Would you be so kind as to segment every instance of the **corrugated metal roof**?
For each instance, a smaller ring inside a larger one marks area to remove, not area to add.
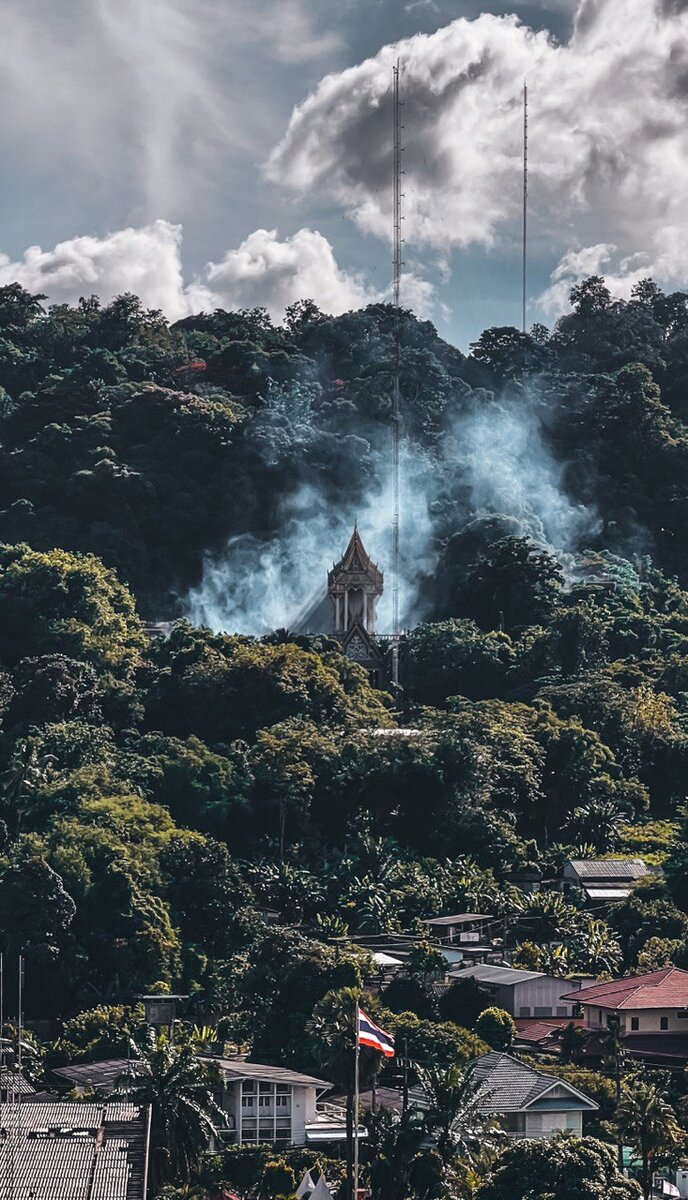
[[[448,973],[452,979],[474,978],[479,982],[491,983],[508,986],[524,982],[547,978],[545,973],[488,964],[481,964],[468,967],[451,969]]]
[[[567,864],[574,868],[577,875],[582,879],[636,879],[651,873],[642,859],[592,860],[572,860]]]
[[[297,1086],[312,1086],[318,1088],[329,1088],[333,1085],[327,1081],[300,1073],[287,1068],[252,1063],[239,1059],[231,1059],[213,1055],[203,1055],[204,1059],[212,1062],[222,1071],[223,1075],[233,1078],[258,1079],[266,1082],[285,1083],[290,1083]]]
[[[478,921],[494,920],[492,916],[485,914],[463,913],[449,916],[426,919],[422,923],[429,925],[451,926]]]
[[[84,1063],[76,1063],[54,1069],[54,1074],[76,1085],[90,1085],[96,1088],[112,1088],[124,1077],[142,1072],[145,1068],[134,1060],[122,1058]]]
[[[13,1069],[4,1066],[0,1068],[0,1087],[3,1092],[15,1093],[23,1096],[35,1094],[35,1089],[30,1082],[26,1079],[24,1075]]]
[[[91,1200],[144,1200],[144,1181],[147,1123],[146,1109],[130,1104],[108,1105],[62,1101],[29,1101],[19,1106],[3,1106],[1,1118],[4,1136],[0,1140],[0,1179],[7,1180],[13,1200],[77,1200],[88,1195]]]

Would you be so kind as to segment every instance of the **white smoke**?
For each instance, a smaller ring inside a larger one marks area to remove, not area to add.
[[[335,505],[310,483],[300,487],[283,501],[279,534],[264,541],[249,533],[231,538],[221,556],[205,560],[202,582],[187,596],[184,606],[190,621],[215,629],[260,636],[278,628],[295,628],[310,603],[325,595],[328,569],[343,555],[356,522],[367,552],[385,574],[385,591],[377,609],[377,628],[380,633],[391,632],[391,547],[392,479],[389,473],[372,485],[363,505],[353,506],[345,499]],[[420,474],[418,459],[407,452],[402,455],[402,478],[401,517],[403,534],[400,570],[400,611],[403,625],[418,620],[423,608],[418,592],[419,577],[432,568],[434,557],[427,487]]]
[[[515,518],[534,542],[564,557],[580,547],[585,538],[593,534],[599,523],[597,515],[585,506],[574,503],[566,493],[564,481],[564,465],[557,462],[546,440],[533,396],[485,401],[455,424],[447,444],[447,452],[456,465],[458,476],[469,489],[473,515],[502,514]]]

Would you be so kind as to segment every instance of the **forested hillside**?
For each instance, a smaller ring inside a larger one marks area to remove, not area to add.
[[[306,484],[324,503],[363,511],[388,455],[393,313],[383,305],[331,319],[303,302],[276,328],[262,311],[201,315],[172,325],[131,297],[48,308],[17,286],[0,288],[0,695],[1,730],[0,921],[6,951],[26,948],[28,1017],[66,1019],[60,1057],[121,1053],[135,996],[162,984],[190,995],[190,1017],[212,1022],[263,1060],[318,1067],[306,1028],[315,1006],[331,989],[360,984],[370,963],[331,939],[344,933],[420,929],[421,918],[464,910],[501,915],[521,961],[555,971],[597,974],[688,963],[688,901],[685,798],[688,760],[688,297],[640,284],[629,303],[616,302],[596,277],[573,289],[571,312],[552,330],[488,329],[466,357],[409,313],[402,320],[402,388],[415,501],[425,494],[428,525],[423,554],[406,560],[412,627],[403,649],[401,695],[377,692],[334,642],[275,631],[262,638],[210,631],[181,619],[168,640],[148,641],[141,621],[183,617],[186,594],[202,583],[204,562],[244,535],[274,545],[284,527],[285,502]],[[573,897],[522,894],[511,881],[526,866],[551,879],[575,850],[577,857],[616,852],[664,865],[665,875],[598,920]],[[421,968],[384,1003],[430,1053],[446,1018]],[[530,448],[511,492],[488,489],[481,454],[494,461],[489,429]],[[265,924],[264,909],[278,912],[280,925]]]

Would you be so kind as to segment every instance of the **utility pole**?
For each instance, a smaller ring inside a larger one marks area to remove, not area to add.
[[[528,93],[527,80],[524,79],[523,92],[523,214],[522,237],[522,331],[526,333],[527,283],[528,216]]]
[[[393,69],[394,173],[393,212],[393,294],[394,316],[394,350],[392,428],[393,510],[392,519],[392,681],[397,686],[399,681],[399,647],[400,629],[399,596],[400,500],[400,287],[402,260],[402,193],[401,189],[402,165],[402,134],[400,88],[400,64],[398,58]]]

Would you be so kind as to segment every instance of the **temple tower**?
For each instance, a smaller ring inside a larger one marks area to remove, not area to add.
[[[343,637],[355,626],[362,627],[368,635],[374,634],[377,603],[383,592],[383,574],[371,560],[364,547],[356,525],[342,560],[334,564],[328,575],[328,593],[334,608],[334,632]]]

